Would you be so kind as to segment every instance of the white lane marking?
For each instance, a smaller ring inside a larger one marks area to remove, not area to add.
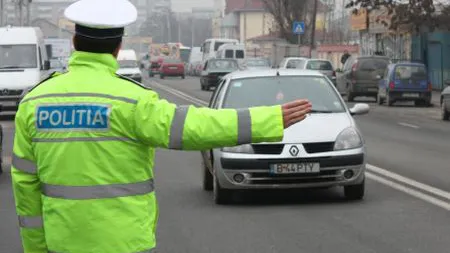
[[[417,198],[445,209],[450,212],[450,203],[441,200],[419,191],[397,183],[392,181],[375,175],[369,172],[366,172],[366,176],[371,179],[377,182],[388,186]]]
[[[398,181],[408,185],[414,187],[443,198],[450,200],[450,193],[440,189],[424,184],[414,180],[389,171],[367,163],[366,167],[368,171],[386,176],[387,177]]]
[[[421,183],[412,179],[401,176],[397,174],[370,164],[366,164],[366,170],[367,168],[366,174],[369,178],[382,184],[386,185],[420,199],[450,211],[450,203],[440,200],[430,195],[432,194],[450,200],[450,193],[440,189]],[[199,105],[201,103],[194,102],[199,100],[185,93],[180,91],[175,92],[171,91],[172,89],[162,85],[158,85],[157,87],[170,93],[173,95],[177,96]],[[392,180],[396,180],[405,184],[406,185],[402,185]],[[416,188],[428,193],[424,193],[412,188]],[[377,173],[382,175],[386,177],[386,178],[377,175],[372,173]],[[206,102],[200,100],[202,102],[201,104],[207,104]],[[183,94],[181,97],[180,93]]]
[[[402,126],[416,129],[420,129],[420,127],[415,125],[410,124],[402,122],[398,122],[398,125]]]

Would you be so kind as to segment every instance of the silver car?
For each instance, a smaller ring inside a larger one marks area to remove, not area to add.
[[[299,69],[314,70],[319,72],[323,74],[329,78],[333,83],[336,87],[336,73],[331,62],[332,61],[321,59],[305,59],[301,61],[300,61],[297,68]]]
[[[310,100],[313,106],[313,111],[305,120],[292,126],[285,130],[283,141],[276,143],[264,143],[245,145],[202,151],[203,169],[203,189],[214,192],[214,199],[217,204],[225,204],[230,202],[236,190],[299,188],[318,188],[338,186],[343,186],[345,195],[348,199],[357,200],[363,198],[365,189],[365,173],[366,155],[364,140],[352,116],[368,113],[370,107],[366,104],[356,104],[353,108],[349,109],[330,80],[317,71],[280,69],[235,72],[225,76],[212,96],[209,107],[214,108],[245,108],[255,106],[266,106],[282,104],[296,99],[305,98]]]

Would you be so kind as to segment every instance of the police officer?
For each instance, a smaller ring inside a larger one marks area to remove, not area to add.
[[[134,22],[137,17],[137,9],[128,0],[81,0],[68,7],[65,12],[66,18],[74,22],[76,33],[73,40],[76,51],[71,56],[67,73],[53,75],[33,88],[22,100],[17,114],[12,166],[13,187],[23,246],[25,253],[125,253],[152,252],[156,245],[155,237],[158,209],[154,191],[153,170],[155,148],[165,148],[179,150],[201,150],[247,143],[279,141],[283,139],[283,129],[304,119],[311,108],[309,101],[299,100],[282,106],[258,107],[239,110],[228,109],[218,110],[203,108],[177,106],[159,98],[157,93],[129,79],[116,75],[118,64],[115,58],[120,48],[125,26]]]

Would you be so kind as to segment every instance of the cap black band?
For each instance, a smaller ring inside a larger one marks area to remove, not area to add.
[[[111,39],[123,37],[124,33],[124,28],[113,28],[103,29],[91,28],[84,26],[75,24],[75,30],[76,34],[85,37],[93,39]]]

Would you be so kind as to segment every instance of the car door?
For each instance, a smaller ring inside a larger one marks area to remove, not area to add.
[[[207,75],[208,75],[207,71],[208,67],[208,62],[210,61],[206,61],[203,66],[202,69],[200,76],[201,76],[201,81],[204,82]]]

